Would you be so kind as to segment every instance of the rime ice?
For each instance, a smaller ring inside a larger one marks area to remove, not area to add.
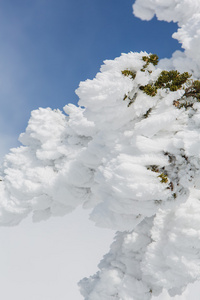
[[[16,225],[31,212],[35,222],[47,219],[52,216],[61,216],[69,213],[78,206],[92,209],[90,218],[97,226],[110,228],[118,231],[109,253],[105,255],[99,266],[99,272],[89,278],[84,278],[80,283],[81,292],[86,300],[148,300],[160,294],[164,288],[173,296],[182,293],[188,284],[199,279],[200,269],[200,201],[200,103],[194,96],[186,98],[185,93],[187,82],[177,89],[173,91],[168,88],[158,88],[155,92],[152,88],[163,69],[177,68],[180,72],[190,71],[194,78],[199,78],[199,32],[200,8],[199,1],[145,1],[137,0],[134,6],[134,13],[140,18],[149,20],[156,14],[159,19],[178,22],[180,28],[174,35],[183,45],[185,52],[176,52],[170,60],[163,59],[157,67],[146,63],[147,52],[123,54],[114,60],[106,60],[94,79],[81,82],[76,92],[80,98],[78,107],[71,104],[64,106],[64,112],[47,108],[33,111],[25,133],[20,135],[21,147],[12,150],[5,158],[2,168],[0,186],[0,225]]]

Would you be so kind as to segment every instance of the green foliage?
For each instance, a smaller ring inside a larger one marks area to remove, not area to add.
[[[157,177],[161,178],[160,182],[163,183],[167,183],[168,182],[168,178],[166,174],[162,173]]]
[[[129,70],[124,70],[120,72],[125,76],[130,77],[133,79],[135,79],[136,75],[137,74]]]
[[[140,70],[143,71],[145,71],[145,67],[146,69],[147,67],[151,62],[154,66],[158,64],[158,60],[159,60],[157,55],[156,54],[152,54],[148,56],[143,56],[142,58],[145,63],[146,64],[142,67],[144,68]]]
[[[167,71],[165,70],[160,73],[160,74],[156,81],[140,87],[139,88],[145,93],[149,96],[154,97],[157,93],[159,89],[167,89],[171,91],[176,91],[180,89],[184,89],[185,91],[183,96],[179,100],[174,100],[173,105],[180,109],[184,107],[186,109],[193,106],[195,99],[200,102],[200,80],[190,80],[191,75],[187,72],[181,73],[176,70]],[[149,64],[153,64],[154,66],[158,64],[158,57],[156,54],[152,54],[148,56],[143,56],[142,59],[145,63],[140,71],[145,71]],[[136,76],[136,72],[127,69],[120,72],[124,75],[134,80]],[[135,98],[131,98],[125,94],[123,100],[129,99],[128,107],[134,102]],[[150,109],[144,114],[144,118],[147,118],[152,109]],[[146,70],[150,73],[152,71]]]
[[[157,91],[157,87],[156,89],[155,85],[147,84],[148,85],[142,86],[139,88],[144,91],[147,95],[152,96],[152,97],[156,95]]]
[[[191,76],[188,72],[185,72],[181,74],[177,71],[175,70],[171,70],[173,71],[162,71],[160,75],[156,81],[152,84],[148,84],[144,86],[141,86],[140,89],[142,90],[148,95],[153,97],[154,96],[157,94],[157,90],[161,88],[164,89],[168,89],[171,91],[176,91],[181,88],[183,87],[183,86]],[[199,88],[199,93],[200,91],[200,86]]]
[[[168,178],[166,174],[165,173],[161,173],[161,174],[157,176],[157,177],[161,178],[160,182],[162,183],[166,183],[168,182]],[[149,165],[151,166],[147,167],[147,169],[152,171],[153,172],[159,173],[160,171],[158,166],[156,165]]]
[[[169,71],[162,71],[160,75],[154,84],[156,88],[169,88],[171,92],[172,91],[176,91],[182,87],[182,85],[192,76],[187,72],[185,72],[181,74],[176,70],[173,70]]]
[[[168,183],[167,189],[170,189],[172,192],[174,189],[174,187],[173,182],[169,181],[169,179],[165,170],[164,169],[164,168],[159,169],[159,166],[155,165],[151,165],[147,167],[147,169],[153,171],[151,172],[159,173],[160,173],[159,175],[156,177],[160,178],[160,182],[163,183]],[[173,193],[172,196],[175,200],[177,196],[176,193]],[[156,205],[157,204],[161,204],[160,203],[161,200],[155,200]],[[163,172],[161,173],[159,172],[161,172],[162,169]]]

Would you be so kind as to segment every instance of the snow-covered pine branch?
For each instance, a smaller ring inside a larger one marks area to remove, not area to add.
[[[113,61],[106,61],[101,71],[94,80],[89,80],[81,83],[77,93],[80,98],[79,107],[69,105],[64,108],[68,116],[50,109],[40,109],[33,112],[25,133],[19,137],[24,146],[12,150],[10,154],[6,156],[3,172],[4,178],[1,182],[2,194],[2,224],[16,223],[32,210],[34,214],[34,220],[46,218],[52,215],[62,215],[70,211],[78,205],[93,208],[91,218],[100,226],[112,228],[118,230],[131,230],[146,217],[152,217],[159,208],[165,209],[183,202],[188,198],[189,192],[199,168],[198,146],[200,142],[198,130],[199,114],[199,104],[196,98],[192,97],[186,98],[184,88],[190,75],[179,74],[181,84],[176,82],[178,75],[173,80],[154,66],[147,53],[129,53],[118,58]],[[155,89],[156,85],[156,91],[153,95],[149,94],[149,88]],[[178,84],[176,88],[166,87],[170,84]],[[186,103],[193,103],[187,107]]]
[[[185,52],[176,51],[170,59],[162,59],[156,67],[157,57],[145,52],[124,54],[112,61],[106,61],[95,78],[81,83],[77,93],[80,99],[79,106],[69,105],[65,106],[63,114],[60,110],[40,109],[33,111],[25,133],[20,136],[22,146],[12,150],[5,158],[0,179],[0,225],[15,225],[33,211],[33,221],[47,220],[50,216],[65,215],[80,205],[91,210],[91,219],[99,226],[119,230],[109,252],[103,259],[99,266],[99,272],[93,276],[80,282],[81,291],[86,300],[147,300],[161,292],[164,287],[172,296],[181,293],[189,283],[199,279],[200,269],[200,177],[199,173],[200,165],[200,85],[198,80],[200,76],[199,50],[200,42],[200,8],[199,1],[183,0],[170,1],[164,0],[136,0],[134,6],[134,14],[142,19],[150,20],[155,14],[159,20],[178,22],[179,30],[172,36],[182,43]],[[192,80],[187,72],[193,75]]]
[[[199,239],[199,212],[200,208],[199,197],[199,166],[200,161],[199,146],[200,107],[199,98],[199,81],[190,79],[189,73],[180,74],[176,71],[163,71],[154,68],[153,64],[147,64],[137,71],[130,65],[121,73],[132,82],[133,88],[126,92],[123,101],[127,103],[127,109],[132,110],[132,118],[126,126],[123,134],[114,150],[110,149],[112,153],[118,152],[114,157],[110,157],[110,161],[100,168],[101,181],[103,177],[107,185],[101,185],[99,192],[107,190],[102,201],[94,210],[91,217],[98,225],[105,226],[101,220],[107,220],[107,226],[125,232],[118,233],[110,251],[99,265],[100,271],[89,279],[83,279],[80,283],[81,291],[86,300],[115,299],[128,299],[141,300],[148,299],[161,293],[164,287],[172,296],[182,293],[187,284],[199,279],[200,266],[199,259],[200,244]],[[143,55],[140,59],[144,61],[151,60],[152,55],[148,56]],[[132,219],[132,230],[129,223]]]
[[[181,293],[184,286],[198,278],[199,270],[198,255],[200,248],[198,237],[200,225],[196,216],[200,208],[199,199],[200,139],[200,118],[199,81],[191,79],[189,74],[175,71],[163,71],[156,67],[157,61],[156,56],[145,52],[137,53],[130,52],[112,61],[106,61],[95,78],[81,83],[77,93],[80,99],[78,107],[70,104],[64,108],[66,115],[58,110],[40,109],[33,112],[25,133],[19,137],[23,146],[13,150],[6,156],[2,172],[1,191],[1,225],[15,225],[33,210],[33,221],[39,221],[55,215],[64,215],[80,205],[86,208],[92,208],[91,218],[97,225],[121,231],[117,236],[109,254],[104,259],[100,265],[101,271],[90,279],[85,279],[81,282],[82,292],[87,300],[112,299],[132,299],[139,300],[150,299],[152,295],[158,295],[164,287],[172,294]],[[184,239],[191,242],[182,244]]]

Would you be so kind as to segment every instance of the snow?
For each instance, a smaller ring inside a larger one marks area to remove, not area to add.
[[[198,221],[200,191],[197,189],[200,176],[200,156],[198,151],[200,142],[199,127],[200,106],[197,102],[190,108],[178,108],[173,104],[184,95],[184,89],[173,92],[168,89],[160,89],[154,97],[149,96],[139,89],[141,85],[155,82],[162,70],[149,65],[143,72],[144,63],[143,56],[148,56],[146,52],[136,53],[131,52],[111,61],[106,61],[94,80],[83,81],[76,93],[80,96],[79,107],[70,104],[64,108],[65,114],[58,110],[40,109],[33,111],[26,132],[20,135],[21,147],[14,149],[6,156],[2,170],[2,178],[1,225],[15,225],[32,212],[34,222],[47,219],[51,216],[63,216],[81,205],[85,208],[93,208],[90,217],[97,226],[109,228],[120,231],[110,251],[99,265],[100,271],[89,279],[82,280],[80,284],[83,295],[89,300],[108,299],[112,296],[116,299],[150,299],[166,289],[172,295],[180,294],[188,284],[194,282],[199,276],[198,254],[200,245],[198,241],[200,225]],[[136,74],[135,79],[121,74],[125,68]],[[163,182],[163,176],[167,176]]]
[[[160,20],[171,22],[177,22],[179,27],[178,31],[174,33],[172,37],[178,40],[182,45],[184,52],[177,51],[173,54],[171,59],[164,59],[160,61],[160,67],[166,69],[177,69],[181,72],[188,71],[194,74],[195,78],[199,78],[200,70],[200,55],[198,50],[200,45],[200,32],[199,28],[200,18],[200,4],[199,0],[136,0],[133,5],[133,9],[134,15],[144,20],[151,20],[155,16]]]
[[[186,51],[174,53],[171,59],[162,59],[157,68],[153,64],[145,65],[144,57],[150,55],[145,52],[124,54],[113,60],[106,60],[94,79],[81,82],[76,92],[79,97],[78,106],[69,104],[64,107],[64,111],[40,108],[32,112],[26,131],[19,138],[21,146],[10,151],[2,164],[0,187],[0,225],[5,226],[16,225],[31,213],[34,223],[55,216],[63,216],[80,207],[91,210],[90,218],[97,226],[117,230],[114,243],[99,265],[99,271],[94,275],[79,282],[82,295],[88,300],[112,299],[119,300],[148,300],[159,295],[164,290],[173,296],[182,294],[188,285],[199,279],[200,269],[200,223],[199,219],[200,207],[200,133],[200,105],[196,99],[191,96],[189,100],[184,98],[184,85],[180,90],[159,89],[154,96],[147,95],[140,87],[155,82],[163,69],[176,68],[182,72],[187,70],[192,73],[194,79],[199,77],[199,35],[200,5],[199,1],[171,1],[157,0],[145,1],[137,0],[133,6],[135,15],[148,21],[156,14],[159,20],[178,22],[180,28],[173,36],[181,42]],[[194,105],[177,107],[176,102],[188,100]],[[123,70],[129,70],[134,76],[123,74]]]
[[[149,96],[139,89],[141,85],[143,75],[145,83],[150,83],[158,77],[161,70],[150,66],[151,71],[141,72],[144,62],[142,57],[148,54],[146,52],[125,54],[113,61],[107,61],[94,80],[89,80],[81,83],[77,93],[80,98],[79,107],[70,104],[64,108],[67,115],[58,110],[40,109],[33,112],[25,133],[21,134],[20,139],[23,146],[13,150],[6,157],[3,170],[4,179],[0,184],[7,194],[6,200],[11,206],[4,208],[8,214],[8,220],[1,223],[14,224],[18,222],[20,213],[22,218],[32,210],[34,221],[68,213],[80,205],[92,208],[91,218],[98,226],[107,227],[117,230],[131,230],[146,217],[151,217],[156,213],[159,207],[166,208],[187,199],[192,178],[199,165],[198,146],[200,142],[200,137],[198,133],[198,113],[191,116],[188,110],[177,109],[172,102],[182,96],[183,91],[172,92],[162,90],[154,97]],[[150,169],[154,165],[167,172],[169,178],[164,184],[159,177],[163,171],[155,172]],[[122,70],[129,68],[136,73],[135,80],[122,74]],[[131,97],[137,93],[135,102],[128,106],[128,100],[123,100],[125,94]],[[195,115],[196,128],[191,127]],[[151,112],[148,117],[143,117],[150,108]],[[169,186],[173,180],[173,191]],[[170,164],[169,157],[174,157]],[[174,193],[176,193],[176,201],[174,201]],[[139,104],[140,99],[144,105]],[[15,209],[20,210],[15,214]]]
[[[200,4],[198,0],[136,0],[133,6],[134,12],[135,15],[143,20],[148,20],[152,19],[155,15],[157,16],[158,20],[164,20],[168,22],[172,21],[174,22],[178,22],[178,24],[182,25],[186,23],[189,19],[193,17],[194,14],[199,13],[200,13]]]

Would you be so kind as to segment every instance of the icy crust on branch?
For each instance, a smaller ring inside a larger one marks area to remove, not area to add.
[[[199,259],[200,247],[200,221],[199,217],[200,211],[200,191],[196,189],[192,189],[191,194],[186,203],[175,209],[158,212],[154,220],[154,224],[151,233],[152,243],[149,244],[141,266],[145,283],[146,281],[155,289],[164,287],[172,297],[183,292],[188,283],[192,283],[200,279],[200,263]]]
[[[117,233],[115,240],[111,247],[110,251],[99,264],[99,271],[94,275],[89,278],[85,278],[79,282],[81,292],[86,300],[99,300],[103,299],[108,300],[112,299],[117,300],[128,299],[133,300],[149,300],[154,296],[158,296],[165,288],[172,297],[182,294],[188,284],[200,279],[200,264],[199,260],[200,244],[200,222],[199,215],[200,213],[199,190],[193,189],[190,197],[187,202],[172,210],[159,210],[154,218],[147,218],[140,223],[133,232],[121,232]]]
[[[197,148],[194,143],[199,143],[199,137],[196,141],[190,142],[194,127],[194,109],[179,109],[174,105],[174,101],[182,97],[184,90],[172,92],[167,89],[159,89],[157,94],[153,97],[146,94],[141,90],[141,86],[150,84],[156,80],[160,74],[161,70],[157,69],[151,64],[145,67],[145,53],[136,54],[131,53],[111,61],[106,61],[101,71],[93,81],[89,80],[81,84],[77,92],[80,98],[79,104],[86,107],[85,116],[96,125],[97,133],[88,146],[88,150],[96,144],[101,151],[102,158],[94,177],[95,184],[91,190],[100,203],[95,206],[90,218],[99,226],[107,227],[119,230],[131,230],[147,216],[149,217],[155,214],[160,207],[165,208],[170,207],[186,200],[194,175],[199,169],[199,156]],[[194,150],[197,154],[194,159]]]
[[[3,179],[0,183],[1,192],[1,224],[16,224],[32,210],[34,221],[46,219],[52,215],[64,215],[80,205],[86,208],[92,208],[91,219],[99,226],[120,230],[131,230],[145,218],[155,215],[159,208],[166,209],[177,205],[187,200],[190,188],[199,172],[200,160],[199,154],[200,138],[199,130],[200,124],[200,103],[191,97],[186,101],[184,97],[185,90],[181,89],[172,92],[169,88],[158,88],[155,95],[148,95],[149,87],[159,78],[161,70],[155,68],[153,64],[148,61],[149,57],[146,52],[124,54],[113,61],[106,61],[95,78],[81,83],[77,93],[80,98],[79,107],[70,104],[64,108],[68,117],[58,110],[40,109],[33,112],[25,133],[19,136],[23,146],[13,150],[6,156],[3,169]],[[185,105],[188,100],[189,106]]]
[[[86,300],[103,300],[101,299],[110,300],[110,299],[117,300],[123,299],[146,300],[151,299],[152,292],[151,285],[150,285],[142,279],[143,274],[141,268],[141,263],[144,258],[146,248],[151,241],[150,230],[152,226],[152,218],[147,218],[139,224],[133,232],[118,232],[112,245],[110,251],[99,264],[100,271],[88,279],[86,277],[79,282],[81,294],[85,297]]]
[[[6,156],[3,169],[4,177],[0,184],[3,194],[1,192],[1,216],[0,220],[2,225],[14,225],[17,223],[31,211],[33,211],[33,220],[38,221],[49,218],[52,215],[63,215],[71,211],[82,202],[89,199],[90,195],[89,191],[91,183],[92,171],[77,160],[80,152],[84,151],[90,139],[88,136],[93,131],[93,125],[85,120],[82,115],[83,109],[70,105],[67,110],[73,110],[73,117],[68,121],[66,116],[58,110],[52,111],[50,108],[33,111],[26,132],[19,137],[24,146],[14,149]],[[76,128],[78,123],[81,123],[79,130],[75,131],[71,128]],[[84,130],[85,136],[81,135]],[[72,119],[76,117],[76,120]]]
[[[173,69],[177,69],[182,72],[186,71],[186,70],[194,74],[196,78],[199,78],[200,70],[200,55],[199,51],[200,43],[200,33],[199,29],[200,25],[200,4],[199,0],[136,0],[133,6],[133,11],[135,15],[143,20],[150,20],[156,15],[159,20],[177,22],[179,27],[180,27],[177,32],[173,34],[173,38],[177,39],[182,45],[184,52],[176,51],[173,55],[171,59],[164,59],[160,61],[160,67],[163,68]]]

